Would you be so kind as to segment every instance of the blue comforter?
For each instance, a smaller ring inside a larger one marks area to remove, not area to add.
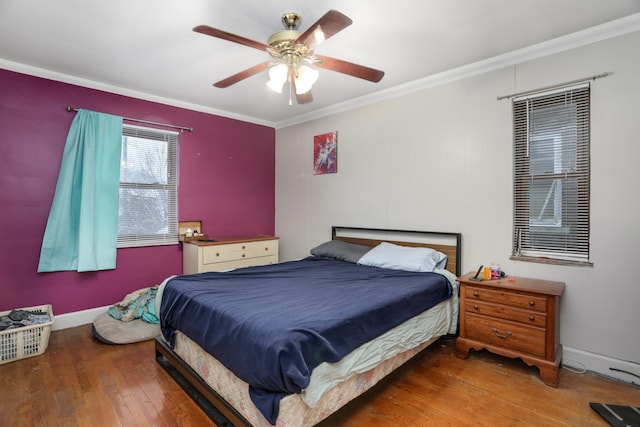
[[[224,272],[205,273],[176,277],[168,281],[163,294],[160,312],[162,334],[173,347],[175,330],[180,330],[248,384],[251,399],[268,421],[275,425],[281,399],[288,394],[301,392],[308,384],[312,370],[322,362],[337,362],[354,349],[451,296],[452,290],[447,278],[436,273],[417,273],[366,266],[320,257],[309,257],[302,260]]]

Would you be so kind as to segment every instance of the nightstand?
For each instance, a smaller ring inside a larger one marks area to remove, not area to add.
[[[478,282],[468,280],[476,273],[472,272],[458,278],[460,285],[460,333],[456,343],[456,357],[467,358],[471,349],[478,350],[485,349],[493,353],[512,358],[521,358],[528,366],[535,366],[539,368],[541,378],[547,385],[556,387],[562,352],[559,340],[559,300],[563,292],[565,284],[561,282],[516,277]]]

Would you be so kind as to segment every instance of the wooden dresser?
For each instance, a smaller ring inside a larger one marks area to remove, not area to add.
[[[245,236],[218,238],[214,238],[204,241],[193,241],[183,244],[183,274],[190,274],[213,271],[222,271],[228,269],[278,263],[278,237],[259,235]]]
[[[559,340],[559,300],[563,292],[565,284],[561,282],[515,277],[477,282],[468,280],[476,273],[469,273],[457,279],[460,283],[460,334],[456,342],[456,355],[461,358],[467,358],[471,349],[478,350],[485,349],[491,352],[512,358],[521,358],[527,365],[539,367],[541,379],[549,386],[557,386],[558,371],[562,355],[562,350]]]

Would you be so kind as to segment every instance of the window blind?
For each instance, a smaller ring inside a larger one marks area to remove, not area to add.
[[[118,227],[118,247],[132,247],[178,244],[178,209],[177,205],[178,173],[178,134],[174,132],[124,124],[122,135],[122,146]]]
[[[580,262],[588,262],[590,222],[589,218],[590,190],[590,89],[588,84],[513,99],[514,159],[514,211],[513,256],[518,257],[531,257]]]

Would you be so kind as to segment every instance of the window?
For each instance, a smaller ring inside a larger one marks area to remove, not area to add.
[[[174,244],[178,244],[177,199],[178,155],[178,133],[129,125],[123,125],[119,201],[118,228],[118,248]]]
[[[513,259],[546,260],[559,263],[589,263],[590,135],[590,90],[589,84],[513,99],[514,139],[514,214]]]

